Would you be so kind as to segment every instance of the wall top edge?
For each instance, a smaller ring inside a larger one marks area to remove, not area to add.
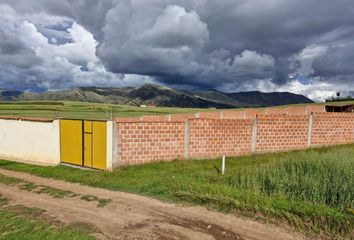
[[[5,120],[22,121],[35,122],[50,123],[54,121],[54,119],[40,118],[23,117],[11,116],[0,116],[0,120]]]

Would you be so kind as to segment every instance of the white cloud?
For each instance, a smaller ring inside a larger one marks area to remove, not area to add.
[[[336,92],[333,84],[327,83],[316,79],[307,84],[302,83],[299,79],[293,79],[282,85],[278,85],[269,80],[267,81],[261,80],[263,81],[257,81],[256,84],[251,86],[252,89],[256,89],[260,91],[267,92],[289,92],[304,95],[315,101],[323,101],[335,95]]]
[[[339,0],[334,5],[331,1],[301,0],[295,1],[217,0],[157,0],[147,1],[125,0],[96,0],[94,4],[87,0],[64,0],[60,1],[38,0],[34,1],[22,0],[0,0],[0,79],[3,86],[27,84],[27,86],[74,86],[80,84],[114,85],[129,84],[123,80],[135,76],[142,81],[154,79],[160,83],[198,88],[217,88],[236,91],[245,89],[252,90],[275,89],[287,89],[320,99],[334,91],[353,89],[354,33],[353,1]],[[312,85],[288,79],[289,74],[300,74],[312,81]],[[68,32],[58,27],[60,21],[68,21]],[[48,24],[55,27],[48,29]]]
[[[232,67],[238,74],[245,75],[257,75],[262,76],[263,74],[265,75],[268,71],[272,72],[274,69],[275,64],[274,59],[272,56],[265,54],[260,54],[255,51],[245,50],[240,54],[236,56],[235,57],[233,61]]]
[[[60,45],[56,45],[46,46],[47,50],[51,52],[52,55],[61,56],[66,58],[76,65],[84,65],[90,62],[98,62],[99,60],[96,55],[96,49],[97,43],[94,39],[91,33],[89,32],[81,26],[74,22],[73,27],[68,29],[69,34],[72,40],[72,43],[67,43]]]
[[[142,35],[140,40],[142,43],[149,42],[154,46],[159,47],[165,48],[188,47],[196,47],[202,48],[209,39],[209,33],[206,24],[200,20],[200,18],[195,11],[188,12],[182,7],[176,5],[172,5],[166,7],[163,11],[156,19],[152,27],[148,29]]]
[[[188,76],[197,74],[199,67],[198,57],[208,40],[209,36],[207,25],[203,22],[195,11],[186,11],[183,7],[175,5],[159,6],[154,8],[154,10],[148,11],[135,2],[128,1],[119,3],[107,13],[105,26],[103,28],[104,38],[100,43],[98,47],[98,56],[107,66],[110,71],[156,76],[175,74]]]
[[[296,72],[303,75],[310,75],[314,73],[313,66],[314,61],[319,58],[325,55],[328,49],[328,47],[327,46],[319,45],[310,45],[312,46],[308,46],[305,48],[300,52],[294,56],[292,60],[294,61],[298,61],[301,65],[296,68]]]
[[[90,32],[89,32],[80,25],[75,23],[67,30],[72,40],[71,42],[59,45],[49,43],[48,38],[38,31],[37,27],[32,23],[26,20],[21,20],[14,17],[15,13],[10,7],[0,5],[0,12],[4,13],[0,18],[6,23],[12,23],[4,25],[5,32],[3,33],[5,37],[9,38],[9,43],[13,42],[17,43],[13,47],[17,54],[11,54],[10,56],[0,55],[0,72],[4,78],[1,84],[25,89],[29,88],[36,89],[54,89],[67,88],[79,86],[91,86],[95,85],[106,86],[123,86],[129,84],[127,81],[130,77],[123,74],[117,74],[107,71],[96,55],[96,49],[97,43]],[[5,45],[4,38],[0,40],[0,46]],[[141,78],[140,81],[148,81],[148,79]],[[9,49],[8,43],[6,43],[5,49]],[[16,49],[24,49],[20,51]],[[36,62],[32,60],[36,58]],[[19,63],[17,59],[21,60]]]

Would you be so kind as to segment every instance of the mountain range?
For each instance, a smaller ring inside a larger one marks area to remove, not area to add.
[[[177,90],[154,84],[146,84],[139,87],[110,88],[92,87],[81,87],[68,90],[48,91],[41,93],[23,92],[12,90],[0,89],[0,101],[36,101],[40,100],[61,101],[74,101],[89,102],[104,103],[125,104],[138,106],[143,104],[160,106],[173,107],[223,108],[252,107],[263,107],[292,104],[305,103],[312,103],[313,101],[302,95],[295,94],[288,92],[277,92],[265,93],[257,91],[230,93],[225,93],[215,90]]]

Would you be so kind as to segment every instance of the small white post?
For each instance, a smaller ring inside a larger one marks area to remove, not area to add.
[[[224,175],[225,169],[225,155],[223,155],[222,158],[222,175]]]

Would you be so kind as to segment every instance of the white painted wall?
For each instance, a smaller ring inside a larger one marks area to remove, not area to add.
[[[0,119],[0,158],[5,159],[38,164],[47,165],[56,165],[60,163],[60,133],[59,120],[55,120],[52,122],[39,122],[20,120],[10,120]]]

